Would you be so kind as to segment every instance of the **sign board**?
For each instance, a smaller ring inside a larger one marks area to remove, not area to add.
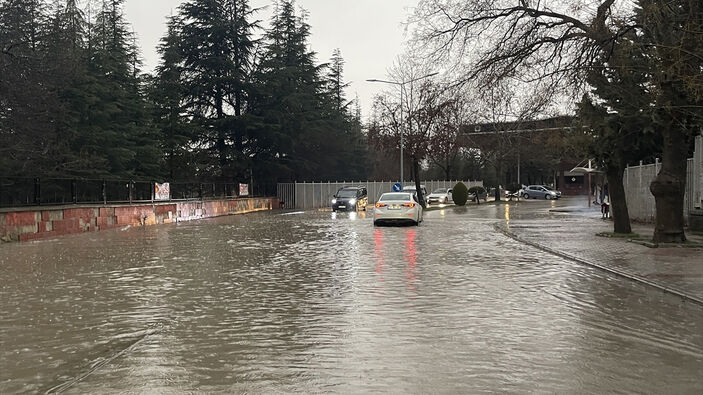
[[[247,184],[239,184],[239,196],[248,196],[249,194],[249,185]]]
[[[401,183],[395,183],[393,186],[393,191],[396,192],[401,192],[403,188]]]
[[[155,183],[154,192],[154,200],[170,200],[170,184],[168,183],[158,184],[160,183]]]

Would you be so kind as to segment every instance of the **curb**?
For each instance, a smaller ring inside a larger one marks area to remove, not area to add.
[[[682,291],[655,283],[642,277],[616,269],[608,267],[592,262],[583,259],[542,245],[534,242],[523,239],[500,224],[495,224],[494,229],[510,238],[522,243],[571,261],[584,265],[596,268],[605,272],[639,283],[655,288],[666,293],[674,295],[679,297],[686,301],[703,306],[703,299],[690,295]]]

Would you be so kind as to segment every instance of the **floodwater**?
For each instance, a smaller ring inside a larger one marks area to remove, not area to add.
[[[373,227],[370,213],[336,214],[328,212],[264,213],[154,227],[126,229],[25,244],[0,244],[0,393],[255,393],[308,392],[477,393],[489,392],[608,393],[701,393],[703,389],[703,309],[661,292],[533,249],[496,232],[492,225],[508,214],[503,207],[486,206],[428,212],[421,227]]]

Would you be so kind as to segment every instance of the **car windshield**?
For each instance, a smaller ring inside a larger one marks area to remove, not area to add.
[[[447,189],[445,188],[439,188],[433,191],[435,192],[432,193],[446,193],[447,191]]]
[[[357,190],[353,189],[350,189],[346,190],[341,190],[337,193],[337,197],[342,198],[347,198],[356,197],[357,193]]]
[[[406,193],[388,193],[390,194],[386,194],[382,195],[379,201],[405,201],[410,200],[410,194]]]

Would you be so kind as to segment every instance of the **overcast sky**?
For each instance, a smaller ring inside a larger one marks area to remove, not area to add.
[[[309,44],[318,55],[318,62],[326,62],[331,56],[333,49],[340,48],[345,61],[345,79],[351,84],[348,90],[348,97],[352,100],[358,93],[364,116],[369,116],[372,97],[384,88],[383,84],[365,82],[370,78],[386,78],[388,69],[402,51],[405,38],[405,28],[403,24],[414,7],[418,4],[419,0],[297,0],[297,6],[308,10],[312,34]],[[146,71],[152,71],[159,61],[156,51],[156,46],[166,30],[165,22],[169,15],[177,13],[177,7],[184,1],[180,0],[127,0],[125,10],[127,18],[132,24],[141,46]],[[273,2],[269,0],[251,0],[250,5],[254,8],[269,6],[267,10],[260,12],[258,17],[267,25],[270,17]]]

